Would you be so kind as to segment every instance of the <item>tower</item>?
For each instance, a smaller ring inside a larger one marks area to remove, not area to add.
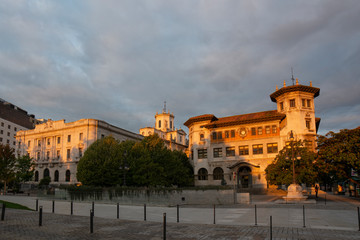
[[[174,131],[174,116],[172,113],[168,112],[166,112],[166,102],[164,102],[164,107],[162,113],[156,113],[155,118],[155,129],[163,131],[163,132]]]

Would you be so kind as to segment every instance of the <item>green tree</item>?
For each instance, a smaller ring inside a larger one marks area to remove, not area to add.
[[[357,128],[352,130],[344,129],[337,133],[331,131],[324,136],[318,136],[318,165],[320,165],[322,173],[321,178],[324,182],[330,183],[334,181],[342,180],[346,179],[356,184],[360,184],[359,182],[352,178],[352,171],[360,175],[360,127]]]
[[[289,146],[283,148],[279,153],[274,160],[265,170],[266,174],[266,178],[269,184],[278,185],[284,184],[289,185],[291,184],[293,180],[292,155],[294,155],[295,161],[295,175],[297,183],[314,184],[317,179],[318,175],[318,169],[315,163],[316,158],[316,154],[304,147],[302,141],[293,141],[293,149]]]
[[[16,160],[15,169],[17,170],[15,171],[16,177],[16,181],[20,183],[23,182],[29,181],[33,177],[34,171],[34,167],[35,165],[32,158],[31,158],[27,155],[23,155],[25,156],[18,157]]]
[[[12,181],[15,177],[15,172],[16,160],[14,152],[14,151],[15,150],[8,145],[4,145],[0,144],[0,179],[4,184],[4,192],[6,195],[7,189],[7,187],[8,183]]]
[[[112,137],[113,136],[109,136],[102,139],[96,141],[84,152],[84,156],[80,160],[78,164],[77,171],[77,179],[85,185],[100,186],[113,186],[121,183],[121,160],[122,152],[119,151],[119,142]]]

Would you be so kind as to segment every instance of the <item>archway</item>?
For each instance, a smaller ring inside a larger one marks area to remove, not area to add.
[[[48,177],[50,177],[50,173],[48,168],[46,168],[43,173],[43,178]]]
[[[247,166],[242,166],[244,167],[240,167],[238,171],[238,187],[241,188],[251,188],[252,177],[251,172],[251,168]]]

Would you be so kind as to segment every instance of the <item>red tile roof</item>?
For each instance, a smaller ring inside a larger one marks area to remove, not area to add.
[[[308,86],[302,85],[292,85],[294,86],[290,86],[284,87],[276,91],[270,95],[271,100],[274,102],[276,102],[276,98],[280,96],[285,93],[290,92],[300,91],[312,93],[314,94],[314,98],[320,95],[320,89],[315,87]]]
[[[212,114],[206,114],[202,115],[189,118],[184,124],[185,126],[189,127],[191,124],[195,122],[206,121],[210,120],[211,121],[217,120],[217,118]]]

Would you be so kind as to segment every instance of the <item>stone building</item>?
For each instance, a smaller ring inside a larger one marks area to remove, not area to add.
[[[0,144],[4,144],[4,145],[8,144],[10,147],[15,148],[16,144],[15,136],[17,131],[21,130],[34,129],[36,122],[35,115],[30,115],[24,110],[0,98]]]
[[[104,121],[93,119],[82,119],[74,122],[66,123],[64,119],[56,121],[48,120],[45,123],[36,125],[35,129],[31,130],[25,130],[19,131],[16,135],[16,140],[18,144],[17,152],[21,155],[28,155],[35,160],[35,172],[33,182],[38,183],[43,177],[50,176],[52,184],[74,184],[78,183],[76,178],[77,164],[87,148],[95,141],[110,135],[121,141],[130,140],[139,141],[144,137],[140,135],[109,124]]]
[[[139,133],[144,136],[150,136],[148,135],[158,134],[159,137],[165,140],[165,144],[169,149],[173,150],[186,151],[188,146],[187,147],[187,142],[186,135],[185,131],[180,128],[176,129],[174,125],[174,114],[166,111],[166,105],[164,105],[164,109],[159,115],[158,111],[155,116],[155,127],[145,127],[139,129]]]
[[[227,184],[236,185],[240,190],[247,191],[266,188],[265,169],[274,159],[278,153],[289,141],[289,137],[291,130],[298,140],[304,140],[308,149],[315,150],[317,130],[321,119],[315,117],[315,108],[314,99],[320,94],[320,89],[312,86],[310,81],[310,86],[300,85],[296,78],[296,84],[287,87],[284,80],[284,87],[275,91],[270,95],[270,99],[277,104],[277,109],[268,111],[218,118],[210,113],[190,118],[183,124],[189,128],[189,148],[190,158],[194,166],[195,180],[195,185],[220,185],[223,178]]]

